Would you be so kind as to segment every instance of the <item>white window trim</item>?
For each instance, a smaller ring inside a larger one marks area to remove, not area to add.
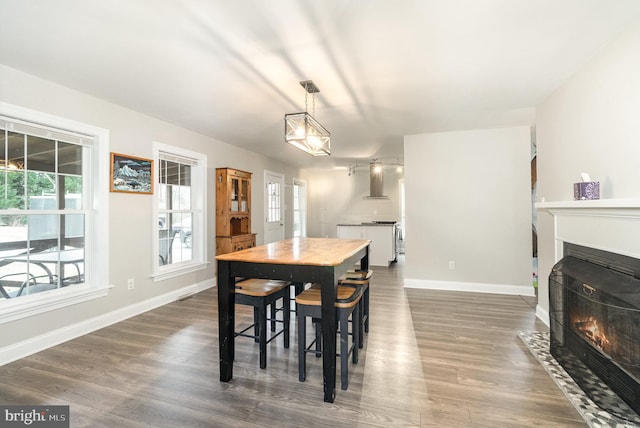
[[[292,187],[294,187],[298,184],[304,185],[305,192],[304,205],[301,210],[304,214],[303,231],[302,236],[305,237],[307,236],[307,189],[308,191],[307,182],[305,179],[297,178],[294,177],[292,180]],[[292,200],[292,218],[295,223],[295,209]],[[294,230],[295,224],[292,224],[292,230]]]
[[[95,138],[95,144],[92,148],[91,169],[94,182],[93,185],[92,200],[88,201],[91,217],[88,221],[86,232],[86,244],[85,251],[91,256],[90,271],[86,277],[90,279],[90,283],[53,291],[0,301],[0,324],[22,319],[106,296],[112,286],[108,283],[109,273],[109,189],[109,130],[68,119],[2,102],[0,102],[0,115],[10,117],[27,122],[91,136]]]
[[[202,255],[189,262],[179,263],[162,266],[158,266],[158,221],[152,221],[152,261],[153,271],[151,276],[154,283],[176,277],[184,274],[206,269],[209,264],[207,260],[207,210],[207,156],[203,154],[158,142],[153,142],[153,158],[155,162],[155,181],[159,175],[160,162],[158,162],[161,152],[174,154],[181,157],[197,160],[198,166],[202,171],[202,183],[192,183],[193,193],[204,196],[193,201],[195,214],[192,226],[193,230],[197,230],[195,226],[199,224],[202,231],[201,238],[198,242],[192,241],[192,248],[193,254]],[[156,218],[159,209],[158,198],[154,194],[152,218]]]

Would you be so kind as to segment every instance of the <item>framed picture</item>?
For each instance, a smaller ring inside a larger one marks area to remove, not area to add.
[[[130,193],[149,194],[153,194],[153,177],[154,173],[153,164],[153,160],[138,157],[115,153],[111,152],[111,192],[121,192]]]

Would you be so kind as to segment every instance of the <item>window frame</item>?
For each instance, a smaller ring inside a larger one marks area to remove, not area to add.
[[[267,184],[267,191],[266,189],[267,197],[267,223],[278,223],[282,220],[283,216],[281,202],[283,198],[282,191],[282,185],[277,182],[271,182]]]
[[[13,299],[0,300],[0,325],[106,296],[112,286],[108,283],[109,273],[109,253],[103,249],[109,248],[109,229],[103,226],[109,222],[109,130],[73,120],[3,102],[0,102],[0,115],[16,121],[32,126],[76,134],[82,134],[92,138],[89,150],[88,162],[83,163],[83,181],[86,185],[83,196],[87,213],[85,220],[85,282],[71,287],[66,287]]]
[[[301,221],[300,226],[300,237],[307,237],[307,220],[306,216],[307,210],[307,185],[306,180],[298,178],[293,178],[292,183],[292,224],[292,233],[294,237],[297,237],[295,232],[296,218],[296,213],[299,212],[300,213],[299,217]],[[304,197],[300,206],[296,209],[295,200],[295,193],[296,187],[304,189]]]
[[[207,224],[206,220],[207,182],[207,155],[178,147],[158,142],[153,142],[153,155],[156,181],[155,186],[156,190],[154,193],[152,219],[158,219],[160,215],[160,192],[161,186],[159,185],[161,160],[163,154],[177,158],[191,161],[191,204],[192,222],[191,245],[192,257],[190,261],[161,265],[158,260],[159,248],[159,226],[158,221],[152,221],[152,264],[153,268],[152,277],[154,282],[160,281],[207,268],[209,263],[207,259]]]

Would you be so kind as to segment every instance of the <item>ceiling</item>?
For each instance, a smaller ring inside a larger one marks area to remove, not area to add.
[[[375,158],[403,162],[403,135],[437,131],[534,124],[535,107],[628,26],[639,24],[640,0],[165,0],[67,0],[45,1],[0,0],[3,19],[0,28],[0,63],[227,142],[302,167],[332,167]],[[321,91],[315,97],[315,116],[332,134],[332,157],[315,158],[283,143],[283,114],[305,110],[305,92],[298,82],[312,79]]]

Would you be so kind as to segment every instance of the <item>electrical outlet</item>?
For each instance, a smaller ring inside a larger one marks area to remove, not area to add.
[[[127,284],[128,290],[133,290],[134,288],[134,280],[135,279],[131,278],[127,280]]]
[[[449,261],[449,269],[451,270],[455,270],[456,268],[456,266],[455,261]]]

